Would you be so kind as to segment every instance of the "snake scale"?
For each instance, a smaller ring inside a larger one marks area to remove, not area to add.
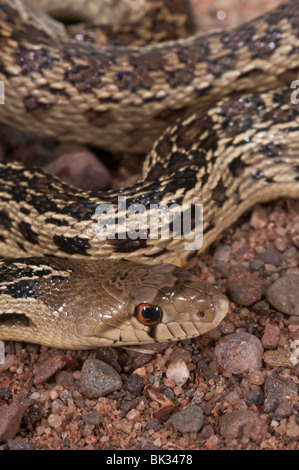
[[[138,5],[152,14],[151,24],[161,24],[156,36],[164,41],[155,45],[155,33],[135,28],[135,44],[120,46],[119,41],[126,36],[129,25],[113,25],[114,43],[106,38],[107,25],[98,32],[94,11],[84,19],[90,22],[82,33],[78,24],[68,29],[40,10],[48,2],[41,2],[34,12],[34,1],[0,0],[0,79],[5,85],[5,104],[0,105],[0,121],[40,136],[91,143],[112,152],[148,153],[140,181],[129,187],[98,194],[73,188],[37,168],[26,167],[20,163],[0,163],[0,254],[7,257],[0,262],[0,338],[35,342],[55,347],[82,348],[135,344],[194,337],[216,327],[227,313],[228,301],[220,292],[180,268],[191,256],[204,250],[247,209],[257,202],[268,201],[278,197],[299,198],[299,105],[293,102],[291,83],[298,77],[299,59],[299,17],[298,0],[292,0],[240,27],[178,39],[181,29],[184,36],[191,17],[183,14],[178,1],[160,3],[156,0],[135,2],[123,1],[120,17],[127,18],[126,8],[130,3],[135,5],[133,15],[139,15]],[[116,238],[104,239],[98,236],[99,221],[109,226],[107,211],[97,215],[97,207],[108,203],[119,221],[124,212],[133,223],[137,214],[129,212],[132,205],[141,204],[149,216],[153,205],[190,207],[190,233],[195,225],[195,207],[199,202],[203,207],[203,245],[193,250],[184,250],[184,240],[174,237],[174,222],[169,223],[170,238],[129,237],[127,232]],[[167,20],[180,25],[167,36],[164,29]],[[125,198],[125,206],[120,209],[119,197]],[[71,1],[66,4],[69,10],[77,2]],[[98,1],[99,12],[105,2]],[[95,7],[96,2],[85,2]]]

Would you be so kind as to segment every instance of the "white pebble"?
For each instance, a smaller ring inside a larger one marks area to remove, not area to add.
[[[49,425],[55,428],[59,427],[62,423],[62,419],[61,416],[54,414],[50,414],[48,418],[48,421]]]
[[[177,360],[171,363],[168,367],[166,371],[166,377],[174,381],[176,385],[181,385],[185,384],[190,376],[190,373],[185,362],[181,359],[177,359]]]

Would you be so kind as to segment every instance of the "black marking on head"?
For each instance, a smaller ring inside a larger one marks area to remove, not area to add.
[[[38,234],[37,234],[31,229],[30,225],[26,222],[23,221],[18,224],[18,227],[20,231],[20,232],[24,238],[26,240],[33,244],[39,243],[38,242]]]
[[[147,331],[148,336],[154,340],[156,343],[157,341],[156,337],[156,333],[157,327],[159,325],[155,324],[157,325],[153,325],[148,328],[150,328],[149,331]]]
[[[91,247],[88,240],[80,238],[81,237],[74,237],[70,238],[62,236],[55,235],[53,238],[53,241],[62,252],[69,254],[80,254],[86,256],[88,256],[87,250],[91,248]]]
[[[30,324],[30,320],[25,314],[11,313],[4,313],[0,314],[0,324],[8,324],[12,326],[13,325],[21,323],[21,324],[25,326],[29,326]]]
[[[5,229],[10,230],[11,226],[11,220],[8,214],[4,211],[0,211],[0,226],[4,227]]]

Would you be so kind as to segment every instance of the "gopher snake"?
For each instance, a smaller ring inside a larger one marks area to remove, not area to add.
[[[0,339],[17,339],[70,348],[128,344],[192,337],[215,327],[227,312],[227,301],[222,295],[192,276],[171,265],[147,266],[158,261],[182,265],[193,252],[182,250],[182,239],[119,238],[102,240],[97,235],[96,207],[110,203],[118,218],[118,195],[126,198],[126,210],[133,204],[142,204],[149,213],[151,204],[190,206],[192,215],[198,200],[204,207],[202,251],[252,204],[284,196],[295,198],[299,196],[298,133],[299,116],[298,106],[292,103],[290,86],[299,67],[299,25],[298,0],[293,0],[240,28],[141,47],[104,46],[68,38],[64,29],[43,15],[31,13],[19,0],[0,0],[0,78],[5,84],[5,105],[0,107],[0,120],[26,131],[63,140],[75,139],[96,144],[111,151],[143,152],[178,114],[184,117],[170,126],[155,143],[145,162],[142,179],[132,187],[100,194],[76,190],[35,168],[26,168],[18,164],[0,164],[0,253],[20,258],[1,261]],[[70,260],[37,257],[43,254],[74,258]],[[85,261],[101,257],[104,261]]]

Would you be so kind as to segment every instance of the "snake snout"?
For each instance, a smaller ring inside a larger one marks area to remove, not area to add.
[[[212,301],[214,308],[215,313],[214,320],[215,326],[217,326],[223,319],[226,315],[228,311],[228,308],[229,304],[228,299],[222,294],[218,293],[211,296]]]

